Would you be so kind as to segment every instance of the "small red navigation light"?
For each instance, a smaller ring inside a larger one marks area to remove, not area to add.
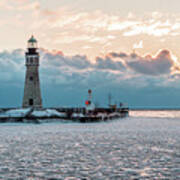
[[[91,103],[91,101],[86,101],[85,103],[86,105],[90,105]]]

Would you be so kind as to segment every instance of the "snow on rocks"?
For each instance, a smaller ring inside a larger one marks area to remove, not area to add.
[[[67,115],[64,113],[58,112],[57,110],[53,109],[48,109],[44,110],[34,110],[31,115],[31,116],[38,117],[54,117],[52,116],[60,117],[64,117]]]
[[[9,117],[16,118],[22,118],[27,116],[27,115],[31,117],[31,116],[34,117],[39,117],[37,118],[44,117],[64,117],[67,115],[64,113],[58,112],[58,111],[54,109],[50,109],[36,110],[32,110],[31,108],[27,108],[25,109],[13,109],[1,112],[0,113],[0,118],[11,118]]]
[[[85,116],[81,113],[73,113],[72,116],[74,118],[84,117]]]
[[[109,117],[115,117],[118,116],[116,117],[120,116],[120,114],[116,112],[109,114]]]
[[[0,112],[0,117],[6,117],[4,118],[9,117],[24,117],[29,113],[31,109],[29,108],[25,108],[27,109],[14,109],[3,112]]]

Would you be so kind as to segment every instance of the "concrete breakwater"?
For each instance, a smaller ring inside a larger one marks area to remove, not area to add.
[[[107,108],[97,108],[93,111],[91,112],[87,112],[85,108],[51,108],[35,109],[31,108],[19,109],[11,108],[7,108],[5,109],[0,109],[0,122],[31,122],[35,123],[42,122],[46,122],[47,119],[48,121],[55,120],[69,120],[77,122],[92,122],[110,120],[118,118],[126,117],[128,114],[128,108],[119,108],[115,109]]]

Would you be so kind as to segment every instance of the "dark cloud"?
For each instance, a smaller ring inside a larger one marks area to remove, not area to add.
[[[13,83],[17,82],[22,81],[22,77],[24,66],[24,51],[20,49],[18,49],[11,52],[7,51],[0,52],[0,79],[1,83],[2,81],[6,83],[8,82]]]
[[[159,53],[156,57],[152,57],[151,55],[144,56],[146,57],[139,56],[135,53],[128,55],[125,53],[110,53],[110,56],[116,58],[121,58],[125,60],[126,65],[137,73],[139,73],[147,75],[153,75],[169,74],[173,65],[173,61],[169,51],[167,50],[163,50],[159,52]]]
[[[131,61],[131,58],[128,62],[127,60],[127,65],[131,68],[137,72],[149,75],[156,75],[165,74],[169,74],[173,65],[173,61],[170,55],[170,52],[166,50],[163,50],[155,57],[154,58],[150,56],[142,57],[137,56],[136,55],[135,60]]]
[[[117,61],[113,61],[110,57],[106,56],[104,59],[99,57],[96,58],[96,62],[94,66],[96,69],[102,69],[111,70],[120,71],[125,70],[125,66],[121,63],[123,62]]]
[[[129,56],[125,53],[121,52],[122,53],[111,52],[109,55],[115,58],[119,57],[120,58],[125,58]]]
[[[81,70],[79,69],[82,69],[89,68],[91,65],[90,61],[88,60],[86,56],[74,55],[76,56],[64,56],[63,53],[52,53],[45,50],[41,50],[41,55],[42,63],[45,67],[46,65],[55,66],[64,67],[64,66],[73,68]]]
[[[75,72],[82,73],[82,71],[98,71],[104,70],[108,71],[110,70],[118,72],[125,72],[127,68],[129,73],[130,73],[129,69],[131,69],[138,74],[138,73],[148,75],[152,75],[157,76],[163,74],[169,74],[173,65],[173,61],[170,54],[169,50],[163,50],[155,57],[150,56],[142,57],[136,54],[131,54],[129,55],[125,53],[119,53],[113,52],[109,54],[105,57],[97,57],[95,63],[93,63],[85,56],[78,55],[74,56],[66,56],[61,52],[55,51],[57,52],[50,52],[44,49],[40,49],[41,59],[41,68],[45,75],[52,76],[57,75],[61,72],[67,73],[71,72],[71,73]],[[6,51],[0,52],[0,63],[1,77],[3,72],[8,73],[8,77],[10,76],[14,76],[15,71],[17,75],[22,73],[25,69],[24,64],[25,59],[24,54],[24,50],[19,49],[11,52]],[[179,70],[175,66],[174,69]]]
[[[51,67],[62,69],[86,70],[86,69],[90,68],[93,70],[108,70],[117,71],[121,72],[126,70],[126,68],[131,69],[137,73],[148,75],[151,75],[155,76],[163,74],[169,74],[173,65],[173,61],[171,57],[170,52],[167,50],[163,50],[155,57],[149,56],[151,55],[144,57],[140,56],[135,53],[130,54],[124,53],[123,52],[119,53],[113,52],[109,54],[104,58],[100,57],[97,57],[95,63],[93,63],[85,56],[78,55],[74,56],[64,56],[62,52],[60,53],[52,53],[42,49],[41,54],[42,64],[44,68]],[[121,60],[119,60],[118,59],[119,57]],[[124,60],[123,62],[122,64],[122,60]]]

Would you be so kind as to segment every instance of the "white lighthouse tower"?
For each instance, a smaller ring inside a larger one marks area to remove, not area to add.
[[[32,108],[41,108],[42,106],[41,92],[40,88],[39,71],[39,55],[37,43],[37,40],[36,40],[33,35],[28,41],[28,46],[26,54],[25,53],[26,59],[26,71],[25,84],[24,91],[23,104],[23,108],[31,107]]]

